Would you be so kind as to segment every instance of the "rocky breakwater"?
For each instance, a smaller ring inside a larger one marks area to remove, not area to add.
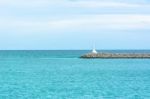
[[[150,60],[150,53],[89,53],[87,54],[83,55],[79,58],[149,58]]]

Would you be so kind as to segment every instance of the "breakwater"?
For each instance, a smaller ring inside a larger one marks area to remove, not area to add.
[[[150,53],[89,53],[87,54],[83,55],[79,58],[149,58],[150,60]]]

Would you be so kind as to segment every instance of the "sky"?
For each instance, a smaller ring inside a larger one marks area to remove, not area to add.
[[[150,1],[148,0],[0,0],[0,50],[77,50],[92,49],[93,43],[95,43],[97,49],[150,49]]]

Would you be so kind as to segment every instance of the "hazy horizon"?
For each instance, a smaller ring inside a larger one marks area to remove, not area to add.
[[[1,50],[0,48],[0,51],[92,51],[92,49],[3,49]],[[150,51],[150,49],[95,49],[98,51]]]

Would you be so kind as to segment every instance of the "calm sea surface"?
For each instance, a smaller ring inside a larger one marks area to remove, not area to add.
[[[150,59],[83,59],[77,58],[83,54],[90,51],[0,51],[0,99],[150,99]],[[115,51],[103,51],[106,52],[116,52],[125,53],[129,52],[150,53],[150,51],[123,51],[119,50],[119,51],[113,50]]]

